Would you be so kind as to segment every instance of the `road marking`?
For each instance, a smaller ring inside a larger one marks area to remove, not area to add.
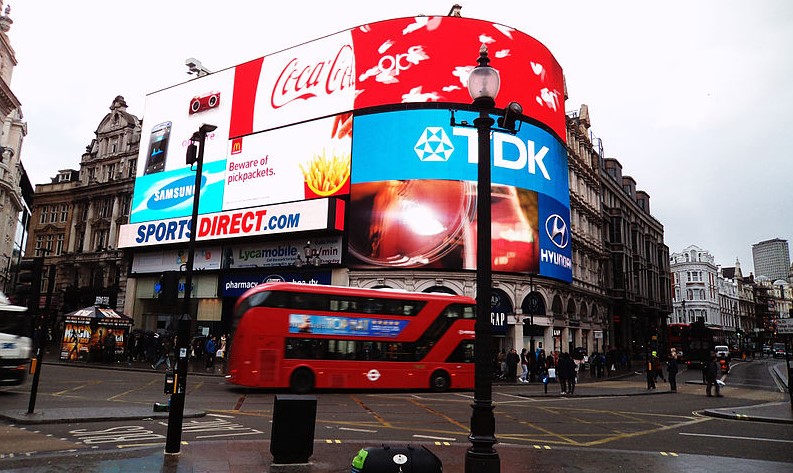
[[[678,457],[678,454],[673,452],[663,452],[663,451],[659,453],[663,456],[667,456]]]
[[[327,439],[326,438],[325,443],[329,444],[333,444],[333,443],[337,444],[341,444],[342,442],[341,440],[337,439]]]
[[[444,441],[455,441],[458,439],[454,438],[449,438],[430,436],[415,434],[412,436],[415,438],[419,438],[431,440]]]
[[[434,441],[434,445],[439,446],[448,446],[452,445],[450,443],[445,441],[443,442],[436,441],[435,443]]]
[[[409,399],[409,403],[410,402],[423,409],[439,417],[447,422],[464,430],[468,428],[468,426],[457,421],[457,420],[450,417],[440,412],[425,405],[417,400],[413,399]]]
[[[237,436],[252,435],[261,434],[264,432],[256,431],[250,432],[235,433],[227,434],[204,435],[197,435],[195,439],[202,439],[213,438],[224,437]]]
[[[363,429],[353,428],[343,427],[339,427],[338,430],[351,431],[356,432],[373,433],[377,433],[378,431],[379,430]]]
[[[680,435],[691,436],[709,437],[716,438],[730,439],[741,440],[750,440],[771,442],[786,443],[792,443],[793,445],[793,440],[788,440],[765,438],[750,437],[736,436],[731,436],[711,434],[685,433],[681,432]]]
[[[235,417],[231,415],[227,415],[215,414],[211,413],[207,415],[210,416],[222,418],[235,418]]]

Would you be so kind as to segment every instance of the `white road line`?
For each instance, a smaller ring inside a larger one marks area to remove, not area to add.
[[[337,429],[340,430],[357,432],[372,433],[377,433],[378,431],[379,430],[361,429],[342,427],[341,427]]]
[[[261,434],[264,432],[256,431],[251,431],[253,432],[248,432],[225,434],[206,435],[202,435],[196,436],[196,439],[214,438],[223,437],[241,436],[246,435],[254,435]]]
[[[682,431],[679,435],[692,436],[709,437],[726,439],[747,440],[763,441],[770,442],[789,443],[793,444],[792,440],[773,439],[767,438],[746,437],[740,436],[730,436],[710,434],[684,433]]]
[[[234,416],[230,415],[225,415],[210,413],[211,414],[207,414],[207,416],[210,416],[222,418],[235,418]]]
[[[419,435],[415,434],[411,437],[433,440],[446,441],[455,441],[458,439],[454,438],[448,438],[431,436]]]

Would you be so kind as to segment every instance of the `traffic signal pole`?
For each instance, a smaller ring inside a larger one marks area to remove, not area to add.
[[[189,243],[185,274],[185,287],[182,313],[179,320],[177,340],[177,360],[174,389],[170,402],[165,454],[180,454],[180,448],[185,399],[186,381],[189,361],[188,354],[190,339],[190,306],[198,216],[203,164],[204,150],[207,134],[215,130],[217,126],[204,124],[193,134],[187,153],[187,165],[196,164],[196,172],[194,190]]]

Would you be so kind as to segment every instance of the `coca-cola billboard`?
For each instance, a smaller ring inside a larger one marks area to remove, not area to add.
[[[546,125],[564,142],[566,136],[563,101],[563,78],[561,68],[546,47],[532,37],[510,27],[486,21],[454,17],[423,17],[383,21],[361,26],[242,64],[236,68],[230,134],[232,138],[314,118],[350,111],[395,104],[433,102],[467,104],[472,102],[467,90],[468,75],[475,66],[480,46],[486,44],[490,52],[491,64],[501,73],[501,90],[496,100],[496,107],[503,108],[513,100],[522,104],[525,115]]]

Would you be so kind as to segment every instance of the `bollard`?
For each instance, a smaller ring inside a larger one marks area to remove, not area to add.
[[[276,395],[274,402],[273,421],[272,426],[270,448],[274,464],[294,464],[307,463],[313,452],[317,400],[316,396],[292,395]]]

